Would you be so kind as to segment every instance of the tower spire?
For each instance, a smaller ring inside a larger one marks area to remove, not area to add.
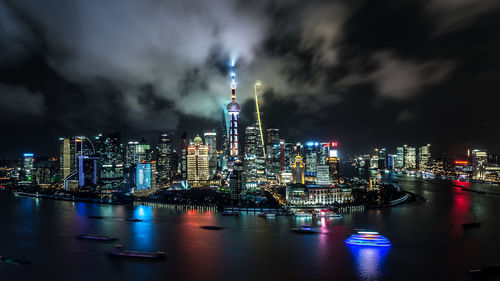
[[[233,63],[231,70],[231,81],[232,97],[232,101],[235,101],[236,99],[236,87],[235,74],[235,67]]]
[[[232,78],[231,84],[232,100],[227,106],[227,110],[230,117],[229,140],[230,149],[228,165],[232,167],[234,161],[238,160],[239,151],[238,138],[238,120],[240,109],[240,104],[236,100],[236,91],[235,70],[234,64],[232,64],[231,73],[231,80]]]

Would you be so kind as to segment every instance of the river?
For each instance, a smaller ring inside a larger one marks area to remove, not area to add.
[[[20,197],[0,193],[0,256],[10,256],[30,260],[31,264],[23,266],[0,263],[0,280],[470,280],[467,270],[500,262],[500,186],[442,181],[431,181],[403,175],[383,175],[385,181],[395,180],[403,188],[419,196],[417,201],[395,207],[345,214],[342,220],[278,217],[274,220],[266,220],[254,214],[243,214],[238,217],[224,217],[215,211],[207,210],[176,209],[165,205],[102,205]],[[118,243],[129,249],[145,251],[165,251],[167,259],[156,261],[121,260],[105,255],[115,244],[78,240],[73,237],[81,232],[120,237]],[[358,228],[377,231],[390,239],[393,244],[390,248],[356,247],[345,245],[343,241]],[[322,234],[302,235],[290,232],[290,227],[309,223],[320,228]],[[480,220],[482,227],[463,231],[462,224]],[[456,184],[466,185],[470,188],[489,192],[484,195],[461,190]],[[219,231],[200,229],[201,225],[218,225],[226,228]],[[140,218],[143,222],[127,222],[125,218]],[[100,220],[87,218],[96,215],[105,217]]]

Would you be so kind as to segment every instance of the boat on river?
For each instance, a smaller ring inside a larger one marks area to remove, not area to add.
[[[300,227],[291,228],[291,231],[296,233],[303,234],[316,234],[320,233],[319,230],[315,229],[308,225],[304,225]]]
[[[115,241],[119,239],[116,237],[106,236],[90,234],[80,234],[75,237],[82,240],[87,240],[100,241],[104,242]]]
[[[208,230],[221,230],[224,228],[220,226],[206,225],[208,226],[201,226],[200,228]]]
[[[0,262],[17,265],[26,265],[30,263],[29,261],[15,258],[9,257],[0,256]]]
[[[391,242],[385,237],[381,235],[377,232],[367,231],[358,231],[358,233],[352,235],[348,238],[345,241],[346,244],[360,246],[367,246],[386,247],[391,246]]]
[[[126,221],[133,222],[141,222],[144,220],[140,219],[132,218],[130,219],[125,219]]]
[[[482,278],[487,277],[491,277],[496,275],[500,275],[500,264],[495,264],[493,265],[478,269],[472,269],[468,271],[469,274]]]
[[[165,257],[165,253],[160,251],[156,252],[150,252],[130,251],[124,250],[122,245],[116,245],[114,249],[108,252],[108,255],[114,257],[126,257],[131,258],[152,259],[162,259]]]

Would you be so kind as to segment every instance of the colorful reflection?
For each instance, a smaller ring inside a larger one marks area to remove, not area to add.
[[[145,250],[150,251],[157,250],[154,248],[155,224],[153,221],[153,206],[148,206],[140,205],[135,208],[134,213],[134,218],[144,220],[142,221],[131,224],[133,246],[140,250]]]
[[[387,247],[391,246],[391,244],[389,240],[385,237],[376,232],[361,231],[357,233],[359,234],[354,234],[345,240],[345,244],[364,246],[383,247]]]
[[[366,246],[350,245],[348,244],[353,260],[356,270],[356,272],[360,279],[369,280],[375,280],[382,279],[383,271],[383,266],[387,255],[391,247],[378,247]]]

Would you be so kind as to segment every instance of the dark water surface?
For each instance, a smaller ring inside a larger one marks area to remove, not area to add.
[[[0,194],[0,256],[11,256],[31,260],[31,264],[25,267],[0,263],[0,280],[391,280],[469,280],[466,270],[500,262],[500,193],[482,195],[464,191],[453,184],[460,184],[489,192],[500,192],[500,186],[423,180],[418,178],[392,175],[400,186],[422,197],[415,202],[391,208],[346,214],[343,220],[317,219],[298,219],[291,217],[278,217],[274,220],[266,220],[254,214],[243,214],[239,217],[223,217],[213,211],[182,210],[162,205],[147,205],[113,206],[17,197]],[[91,233],[120,237],[118,242],[133,250],[166,251],[167,259],[158,261],[123,260],[108,257],[106,253],[115,244],[76,240],[74,236],[80,233]],[[342,242],[358,228],[379,231],[394,243],[391,248],[349,247]],[[319,227],[322,233],[317,235],[302,235],[289,232],[291,227],[302,224],[311,224]],[[463,230],[461,224],[481,220],[482,226],[476,229]],[[201,225],[218,225],[226,228],[219,231],[200,229]],[[144,222],[126,222],[125,218],[141,218]],[[102,220],[88,219],[89,215],[105,216]]]

